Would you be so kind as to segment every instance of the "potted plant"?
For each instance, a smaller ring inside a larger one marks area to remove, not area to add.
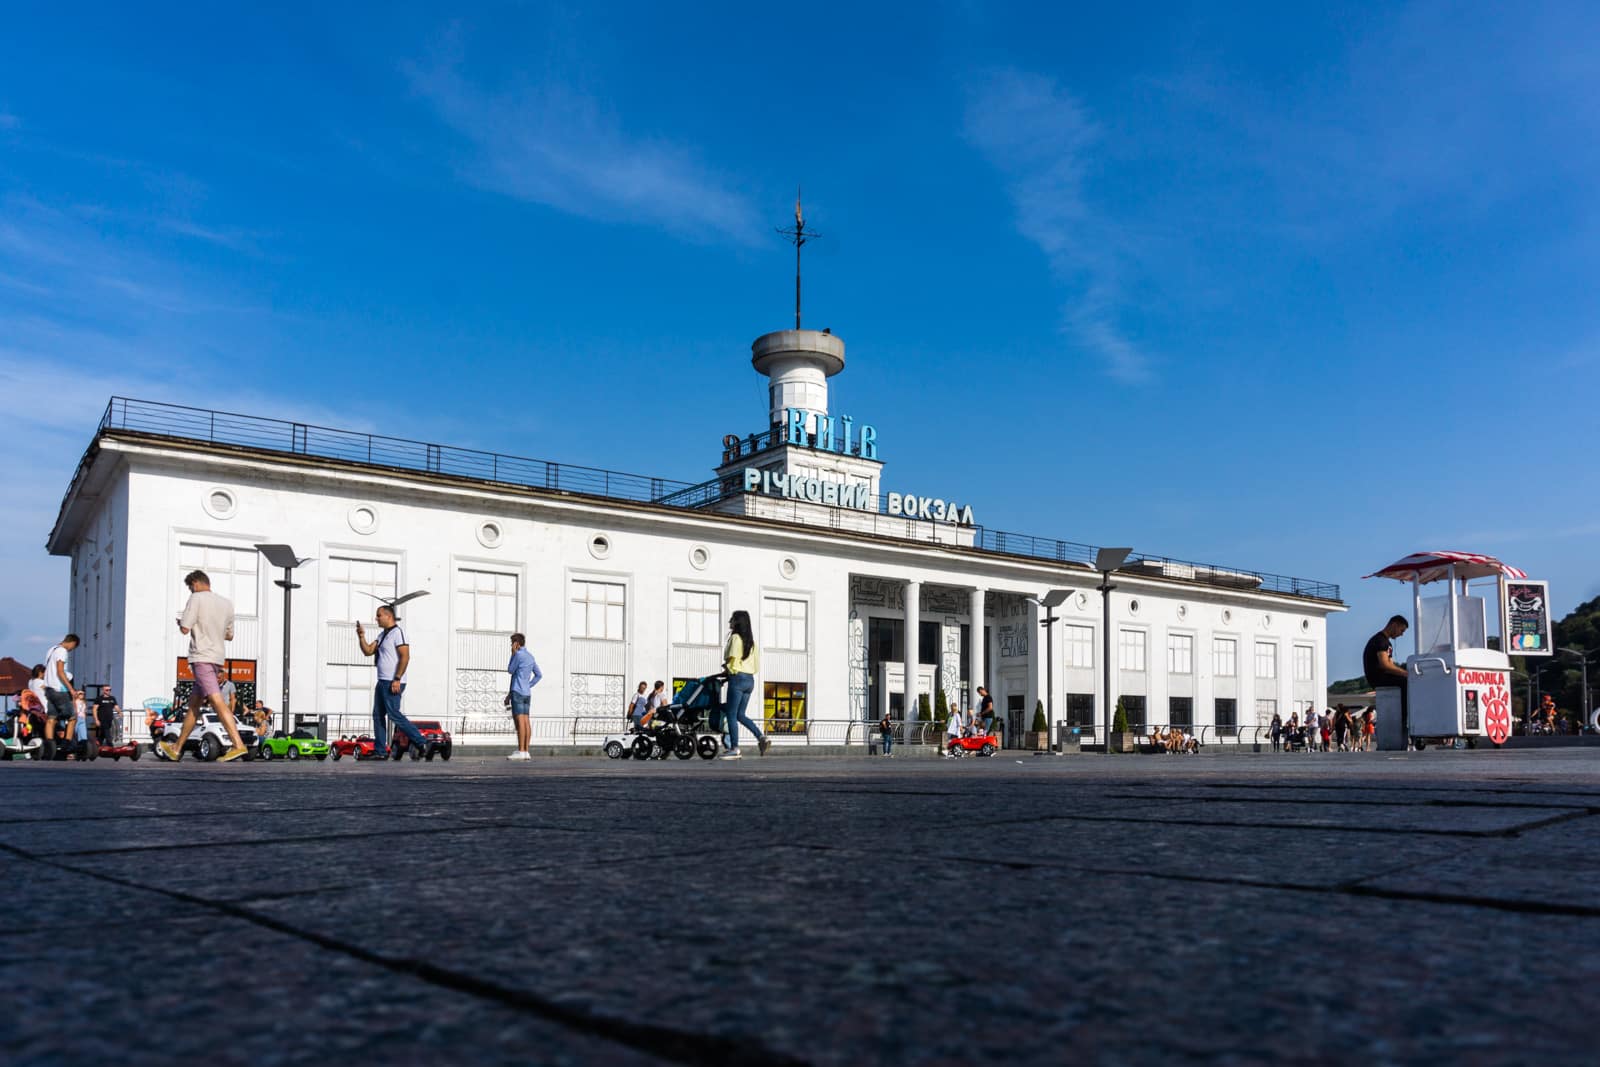
[[[1139,738],[1130,731],[1124,701],[1120,697],[1115,706],[1112,728],[1108,740],[1108,751],[1116,753],[1133,753]]]
[[[934,715],[932,711],[928,694],[923,693],[918,695],[918,709],[917,718],[920,723],[934,723]],[[919,741],[926,742],[929,738],[930,730],[924,726],[920,731]]]
[[[1036,707],[1030,730],[1023,735],[1023,748],[1038,751],[1044,751],[1048,749],[1049,739],[1049,728],[1042,701],[1036,700]]]

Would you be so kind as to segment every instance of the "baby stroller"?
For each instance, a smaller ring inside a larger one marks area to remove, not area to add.
[[[664,759],[671,754],[686,760],[697,754],[706,761],[715,758],[720,746],[716,736],[700,733],[707,728],[710,716],[721,711],[721,683],[726,676],[719,674],[691,681],[683,688],[674,702],[658,709],[648,726],[634,728],[627,734],[607,736],[602,748],[610,759]]]

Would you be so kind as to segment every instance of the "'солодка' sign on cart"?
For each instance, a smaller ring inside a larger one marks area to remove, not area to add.
[[[1511,655],[1553,655],[1553,636],[1549,610],[1548,581],[1513,580],[1506,583],[1504,613],[1506,642],[1503,651]]]
[[[1511,702],[1508,673],[1502,671],[1469,669],[1457,671],[1463,706],[1463,730],[1469,734],[1485,733],[1495,745],[1503,744],[1511,731]]]

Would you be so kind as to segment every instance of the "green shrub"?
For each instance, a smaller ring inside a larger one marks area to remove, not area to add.
[[[935,691],[934,720],[942,730],[948,721],[949,715],[949,706],[946,694],[942,688]]]
[[[1117,733],[1129,733],[1129,725],[1123,700],[1119,698],[1115,707],[1112,732]]]
[[[928,694],[919,694],[918,700],[919,710],[918,718],[922,721],[932,721],[932,714]]]
[[[1036,733],[1042,733],[1047,732],[1049,728],[1042,701],[1036,701],[1036,708],[1032,726],[1032,731]]]

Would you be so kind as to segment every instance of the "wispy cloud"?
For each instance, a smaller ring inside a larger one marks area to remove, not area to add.
[[[459,56],[451,55],[425,64],[405,64],[402,68],[415,92],[472,147],[469,156],[457,166],[463,180],[486,189],[591,219],[656,226],[689,238],[755,243],[765,233],[751,201],[728,179],[700,163],[690,149],[664,136],[634,134],[595,96],[562,84],[521,85],[496,89],[485,88],[463,73]]]
[[[965,120],[965,136],[1004,177],[1015,211],[1018,231],[1045,254],[1053,274],[1070,295],[1063,316],[1063,331],[1100,360],[1108,376],[1135,385],[1151,379],[1151,360],[1127,334],[1119,320],[1123,263],[1129,243],[1128,234],[1091,206],[1086,191],[1086,177],[1100,133],[1082,104],[1048,77],[1010,70],[991,75],[970,89]]]

